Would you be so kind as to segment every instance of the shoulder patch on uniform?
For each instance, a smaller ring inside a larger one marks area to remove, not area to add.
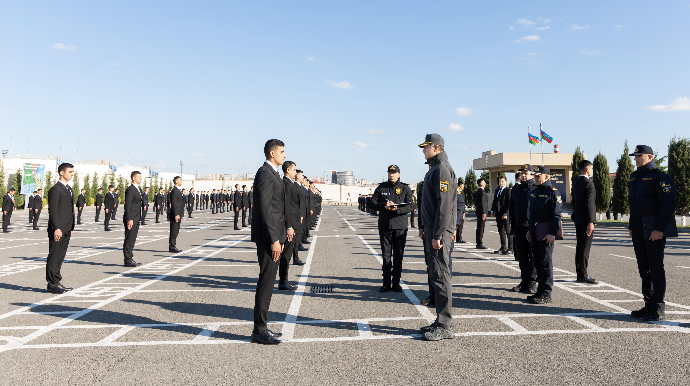
[[[459,186],[457,189],[457,194],[461,194],[462,192],[462,190]]]
[[[395,194],[401,194],[402,190],[401,188],[396,188],[395,192],[397,193]]]
[[[670,193],[672,189],[670,184],[664,183],[662,183],[661,186],[663,192],[666,193]]]
[[[644,178],[641,180],[646,181],[650,181],[653,179],[651,178],[647,177],[649,178]]]
[[[634,182],[635,180],[635,178],[631,178],[630,177],[629,182]]]
[[[449,188],[449,182],[447,181],[440,181],[440,191],[443,192],[447,192]]]
[[[557,196],[556,199],[557,197],[557,202],[559,203],[563,203],[562,202],[561,196]]]
[[[553,192],[554,191],[558,191],[558,189],[554,187],[552,187]]]

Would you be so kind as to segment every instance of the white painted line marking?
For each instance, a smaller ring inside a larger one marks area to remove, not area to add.
[[[208,341],[209,339],[216,330],[220,327],[220,323],[211,323],[204,329],[193,339],[192,340],[196,342],[199,342]]]
[[[300,279],[298,283],[298,287],[294,295],[289,309],[286,315],[285,322],[282,331],[283,335],[282,340],[289,341],[293,339],[295,327],[299,311],[305,290],[311,264],[315,249],[315,245],[319,236],[315,234],[310,245],[308,254]]]
[[[356,229],[346,220],[348,219],[342,218],[343,221],[345,221],[345,223],[349,226],[352,231],[356,232]]]
[[[610,256],[619,257],[632,260],[636,260],[636,258],[635,258],[624,256],[613,254],[609,254]]]
[[[510,327],[516,332],[521,333],[525,333],[529,332],[528,330],[510,318],[506,316],[502,316],[497,318],[497,319]]]
[[[102,344],[108,344],[112,343],[117,339],[123,336],[135,328],[134,326],[125,326],[104,338],[97,343]]]
[[[374,337],[373,336],[373,334],[368,323],[364,322],[359,322],[361,323],[357,323],[357,325],[359,333],[359,337],[366,338]]]

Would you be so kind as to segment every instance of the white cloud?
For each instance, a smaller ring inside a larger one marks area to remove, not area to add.
[[[673,100],[670,104],[666,105],[659,105],[647,106],[647,108],[654,112],[669,112],[686,111],[690,111],[690,97],[678,97],[677,99]]]
[[[550,26],[545,26],[536,28],[534,29],[538,31],[545,30],[549,30],[550,28]]]
[[[57,43],[52,46],[53,49],[62,50],[70,50],[75,51],[77,50],[77,46],[75,45],[66,45],[62,43]]]
[[[204,154],[202,153],[193,153],[189,154],[189,157],[196,158],[200,158],[204,157]]]
[[[574,31],[579,30],[586,29],[590,27],[590,25],[579,26],[578,24],[575,24],[571,25],[571,30]]]
[[[538,41],[540,40],[540,36],[538,35],[527,35],[529,36],[525,36],[515,41],[515,43],[520,43],[528,41]]]
[[[599,51],[592,51],[585,50],[581,51],[582,54],[591,55],[595,55],[599,53]]]
[[[305,59],[308,61],[314,61],[317,59],[313,56],[309,56]]]
[[[466,151],[470,149],[470,148],[466,146],[462,146],[460,149],[464,151]]]
[[[452,123],[450,125],[449,123],[448,129],[451,131],[461,131],[465,129],[459,124],[453,123]]]
[[[465,116],[472,115],[473,113],[473,112],[470,108],[460,107],[455,109],[458,116]]]
[[[326,80],[326,83],[330,84],[333,87],[341,89],[353,89],[355,88],[350,82],[346,81],[342,81],[338,82]]]
[[[371,128],[366,130],[368,134],[379,135],[385,135],[385,131],[380,129]]]
[[[622,25],[618,24],[617,26],[616,24],[616,29],[620,30],[624,27]]]
[[[351,144],[360,149],[365,149],[369,147],[366,143],[361,142],[357,141],[353,142]]]
[[[548,18],[547,18],[542,22],[546,23],[550,23],[552,20]]]
[[[519,24],[524,27],[528,27],[536,23],[527,19],[520,19],[516,22]]]
[[[511,30],[515,30],[516,29],[512,26],[511,26],[507,29]]]
[[[531,53],[526,54],[526,56],[538,56],[538,54],[534,52],[529,52]]]

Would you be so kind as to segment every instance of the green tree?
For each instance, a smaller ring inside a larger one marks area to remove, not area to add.
[[[574,187],[577,180],[580,176],[579,163],[584,160],[584,155],[581,150],[581,149],[578,145],[573,156],[571,167],[572,171],[571,182],[571,193],[570,198],[574,197]]]
[[[107,175],[104,175],[101,181],[101,185],[99,186],[103,189],[103,193],[104,195],[109,191],[108,188],[109,185],[108,180],[109,179]]]
[[[676,206],[682,216],[690,212],[690,139],[686,138],[678,138],[674,137],[669,144],[668,150],[669,174],[674,182]]]
[[[114,186],[116,186],[115,182],[115,178],[114,173],[111,173],[110,175],[108,184]]]
[[[88,175],[84,178],[84,184],[83,189],[85,189],[84,197],[85,199],[85,205],[89,206],[92,204],[93,198],[92,200],[91,189],[91,178],[90,174],[86,174]]]
[[[2,199],[7,193],[7,184],[6,180],[7,176],[4,169],[2,162],[0,162],[0,199]]]
[[[617,167],[616,176],[613,183],[613,209],[614,213],[626,214],[630,213],[628,198],[629,193],[628,188],[629,177],[634,171],[634,166],[629,155],[630,154],[627,140],[626,140],[623,154],[621,156],[617,161]]]
[[[488,170],[484,170],[480,175],[479,179],[480,178],[483,178],[486,182],[486,186],[485,188],[486,192],[491,192],[491,186],[490,173]]]
[[[474,199],[474,195],[478,187],[477,182],[477,178],[475,172],[471,166],[467,172],[465,176],[465,184],[464,191],[466,206],[470,207],[475,205]]]
[[[599,154],[594,158],[593,165],[593,172],[594,176],[593,181],[596,191],[595,205],[598,213],[605,212],[609,209],[611,194],[611,182],[609,168],[606,158],[600,151]]]
[[[95,199],[98,193],[99,184],[98,183],[98,172],[94,173],[93,179],[91,182],[91,196],[95,202]]]
[[[75,171],[72,180],[72,188],[74,196],[74,200],[75,204],[80,193],[80,181],[78,175],[78,174],[75,169]]]
[[[12,186],[15,190],[14,201],[15,199],[15,208],[22,208],[24,204],[24,199],[22,195],[21,196],[22,175],[22,171],[18,169],[15,175],[13,186]]]
[[[155,195],[158,191],[158,184],[157,179],[153,179],[152,177],[151,181],[152,185],[150,190],[149,191],[149,201],[153,201]]]
[[[44,205],[47,204],[48,200],[49,192],[53,185],[53,174],[51,170],[47,171],[45,176],[44,191],[44,196],[43,194],[44,200]]]
[[[668,155],[659,158],[659,154],[656,150],[654,153],[654,158],[653,160],[657,166],[657,168],[664,172],[667,172],[667,167],[662,164],[667,160],[668,156]]]
[[[119,189],[118,200],[120,204],[124,201],[125,197],[126,184],[125,180],[123,176],[118,176],[118,180],[117,178],[118,183],[117,188]]]

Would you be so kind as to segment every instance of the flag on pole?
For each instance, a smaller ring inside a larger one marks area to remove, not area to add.
[[[537,137],[533,135],[528,133],[529,142],[531,145],[535,145],[539,143],[541,141]]]
[[[550,143],[552,143],[553,140],[554,139],[542,130],[540,130],[541,138],[547,142]]]

